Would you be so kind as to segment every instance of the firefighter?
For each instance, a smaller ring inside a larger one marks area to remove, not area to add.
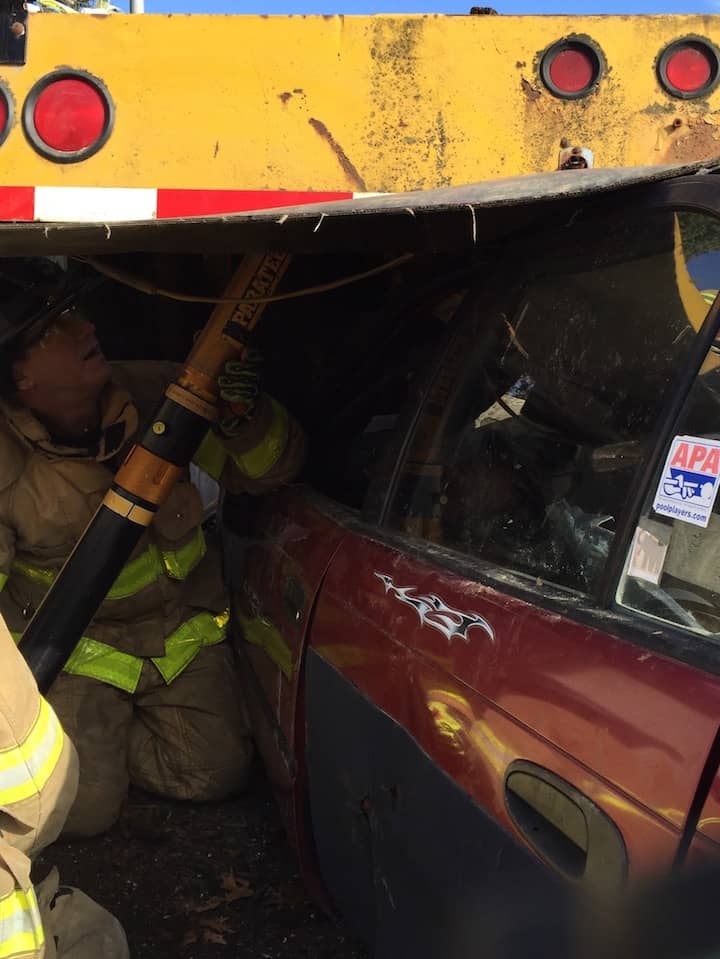
[[[127,959],[128,953],[124,932],[115,918],[77,889],[59,885],[56,869],[34,888],[30,878],[31,858],[57,838],[76,791],[78,778],[78,760],[72,744],[64,733],[51,706],[39,695],[36,685],[5,624],[0,619],[0,660],[2,664],[0,696],[0,897],[0,958],[36,959],[58,957],[66,959]]]
[[[80,753],[80,789],[65,830],[66,835],[94,835],[107,829],[118,817],[130,783],[167,798],[198,801],[222,799],[245,786],[252,754],[250,731],[230,650],[225,640],[228,604],[216,551],[206,540],[202,527],[203,509],[199,494],[186,475],[173,491],[130,558],[47,696]],[[6,299],[0,318],[0,382],[5,384],[0,413],[0,608],[13,632],[20,635],[112,482],[113,475],[144,428],[176,371],[173,365],[148,362],[109,364],[100,349],[92,322],[75,305],[72,289],[58,291],[49,277]],[[259,392],[257,367],[232,363],[221,378],[222,394],[243,406],[243,416],[228,414],[202,444],[194,462],[234,492],[259,493],[289,481],[302,463],[303,435],[278,402]]]

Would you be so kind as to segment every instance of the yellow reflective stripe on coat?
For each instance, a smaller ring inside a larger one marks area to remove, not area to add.
[[[82,637],[76,646],[64,667],[64,671],[73,675],[80,675],[100,681],[130,693],[135,692],[142,670],[143,660],[130,654],[120,651],[109,645],[88,637]]]
[[[114,600],[128,597],[136,594],[157,580],[160,575],[165,574],[175,579],[184,580],[206,554],[207,548],[202,528],[198,527],[190,541],[176,550],[160,550],[152,543],[146,551],[126,564],[107,595],[107,599]]]
[[[293,657],[292,650],[284,640],[279,630],[269,621],[259,617],[250,618],[238,614],[238,622],[242,629],[243,637],[246,641],[262,648],[268,656],[281,670],[288,679],[292,678],[293,668]]]
[[[28,735],[22,743],[4,750],[0,751],[0,807],[21,801],[37,794],[43,789],[55,769],[63,748],[64,736],[61,726],[51,706],[41,697],[38,713]]]
[[[168,685],[194,660],[202,647],[216,645],[226,638],[229,613],[214,615],[208,612],[203,612],[186,621],[165,641],[166,652],[164,656],[151,659]]]
[[[41,917],[34,890],[31,888],[26,892],[20,889],[16,889],[8,895],[0,899],[0,959],[5,959],[39,953],[44,945],[45,940]]]
[[[140,555],[126,564],[108,593],[106,599],[113,600],[127,598],[136,594],[153,583],[162,575],[166,574],[172,578],[184,580],[205,555],[207,549],[202,529],[198,528],[190,541],[179,549],[161,551],[153,543]],[[53,583],[57,575],[53,570],[44,569],[16,559],[12,565],[12,571],[39,585],[49,588]]]
[[[179,580],[184,580],[206,554],[207,548],[202,528],[198,527],[192,539],[179,549],[171,551],[161,551],[164,570],[169,577]]]
[[[134,595],[153,583],[163,573],[163,565],[160,552],[155,545],[151,544],[144,552],[126,564],[121,571],[107,595],[106,599],[113,600],[127,598]]]
[[[109,645],[88,637],[82,637],[63,669],[68,673],[98,680],[132,694],[136,690],[142,671],[144,659],[119,651]],[[227,612],[218,615],[203,612],[186,621],[165,640],[165,656],[151,658],[167,684],[171,683],[195,658],[202,647],[216,644],[225,640],[229,616]]]
[[[264,438],[252,449],[244,453],[230,453],[233,460],[240,470],[251,479],[258,479],[268,472],[281,457],[287,445],[288,437],[288,416],[285,408],[271,397],[273,416],[271,424]]]
[[[12,564],[11,571],[19,574],[29,580],[39,585],[50,587],[55,579],[56,575],[53,571],[34,566],[16,558]]]
[[[709,289],[701,291],[701,295],[705,301],[708,305],[712,305],[717,295],[718,291],[717,289]]]

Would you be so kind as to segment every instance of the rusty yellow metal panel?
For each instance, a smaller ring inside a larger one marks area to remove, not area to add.
[[[562,138],[593,150],[597,167],[662,163],[710,157],[720,153],[720,89],[703,100],[675,100],[661,89],[655,73],[656,57],[669,42],[692,33],[720,44],[720,16],[541,17],[466,16],[271,17],[249,16],[63,16],[44,14],[30,17],[27,65],[0,68],[0,76],[16,102],[15,126],[0,150],[0,184],[376,192],[424,189],[555,168]],[[116,105],[116,123],[109,141],[97,154],[78,164],[56,164],[37,155],[25,139],[18,116],[28,91],[41,76],[63,65],[85,70],[105,81]],[[596,92],[582,100],[562,101],[544,88],[537,71],[540,54],[552,43],[571,34],[592,37],[608,63]]]

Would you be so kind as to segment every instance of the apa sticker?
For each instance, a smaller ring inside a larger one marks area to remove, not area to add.
[[[674,438],[662,472],[653,504],[654,512],[705,528],[707,527],[718,490],[720,471],[720,441],[688,436],[679,436]]]

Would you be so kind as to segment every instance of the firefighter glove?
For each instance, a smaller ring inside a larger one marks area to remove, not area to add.
[[[249,349],[242,360],[231,360],[226,363],[222,372],[218,377],[219,394],[221,405],[218,426],[221,433],[228,437],[237,435],[252,416],[261,390],[261,378],[262,356],[258,350]]]

